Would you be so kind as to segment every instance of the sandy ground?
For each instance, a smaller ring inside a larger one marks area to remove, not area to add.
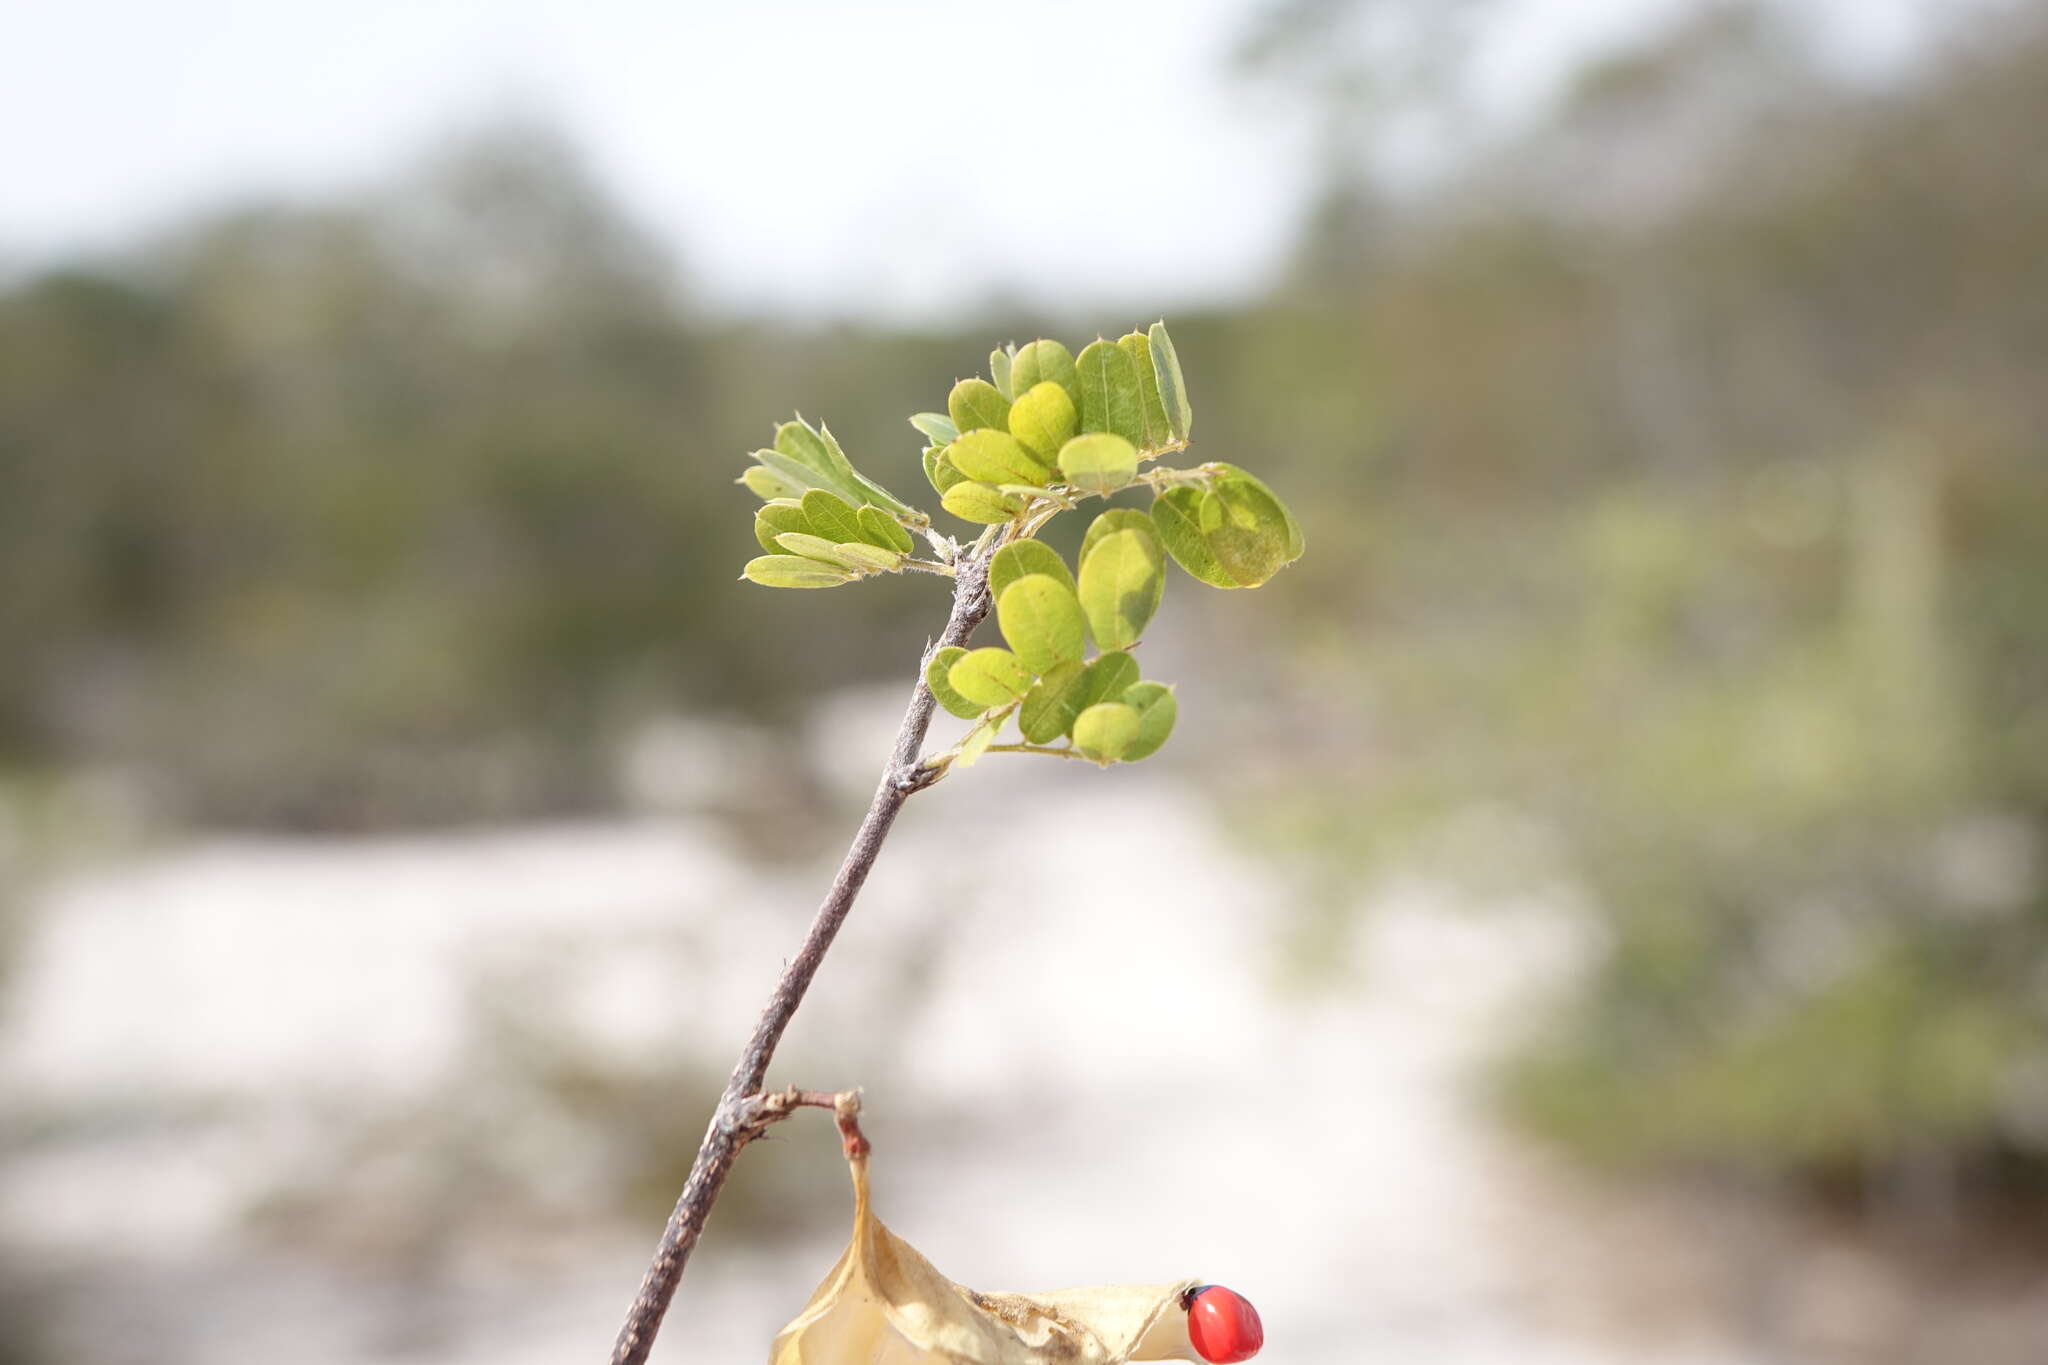
[[[1565,921],[1539,904],[1461,912],[1419,886],[1374,895],[1324,989],[1292,987],[1270,955],[1285,883],[1232,847],[1173,774],[993,759],[912,805],[790,1038],[776,1081],[867,1088],[880,1212],[957,1280],[994,1289],[1200,1276],[1239,1288],[1262,1307],[1272,1361],[1476,1365],[1741,1365],[1752,1360],[1685,1313],[1620,1332],[1599,1312],[1602,1232],[1484,1117],[1474,1071],[1537,988],[1573,958]],[[382,1114],[435,1114],[453,1089],[473,1097],[489,1022],[510,1008],[590,1055],[667,1068],[707,1099],[810,913],[825,867],[758,869],[708,817],[360,841],[206,840],[68,878],[37,901],[0,1032],[0,1087],[26,1115],[0,1169],[0,1261],[32,1288],[49,1358],[77,1362],[553,1362],[602,1358],[665,1209],[509,1232],[482,1201],[456,1205],[432,1238],[387,1243],[348,1232],[430,1208],[486,1153],[562,1209],[607,1184],[606,1153],[543,1109],[465,1105],[450,1125],[400,1125],[381,1157],[400,1177],[361,1181],[364,1124]],[[812,1114],[742,1159],[811,1191],[779,1240],[711,1237],[691,1270],[657,1359],[753,1361],[836,1255],[849,1213],[827,1124]],[[327,1210],[302,1239],[265,1232],[264,1211],[297,1197]]]

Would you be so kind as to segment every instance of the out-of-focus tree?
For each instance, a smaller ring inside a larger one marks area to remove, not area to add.
[[[1259,800],[1261,837],[1304,840],[1339,889],[1299,926],[1310,944],[1340,931],[1361,878],[1435,850],[1461,874],[1515,883],[1564,875],[1586,893],[1599,947],[1583,979],[1519,1048],[1506,1089],[1527,1122],[1602,1159],[1800,1173],[1830,1187],[1953,1208],[2048,1167],[2048,513],[2048,183],[2028,170],[2048,109],[2048,13],[2033,5],[1962,30],[1889,86],[1844,84],[1808,60],[1775,10],[1713,5],[1653,46],[1590,71],[1550,123],[1418,203],[1331,212],[1296,296],[1246,323],[1247,368],[1265,376],[1238,416],[1316,470],[1280,477],[1344,492],[1308,509],[1309,535],[1333,550],[1303,571],[1355,605],[1339,631],[1314,633],[1295,650],[1294,716],[1319,716],[1314,754],[1291,753]],[[1556,853],[1537,865],[1460,837],[1474,811],[1508,808]],[[1297,421],[1272,376],[1292,368],[1329,397]],[[1286,773],[1322,764],[1330,780],[1292,802]],[[1347,536],[1317,513],[1350,500]]]
[[[0,765],[106,763],[142,771],[194,819],[345,826],[591,807],[607,801],[613,749],[623,727],[663,707],[772,708],[791,680],[755,646],[779,605],[736,616],[719,588],[748,538],[710,510],[730,495],[732,454],[761,443],[760,402],[795,391],[813,395],[849,441],[893,439],[897,476],[916,469],[916,439],[888,404],[948,376],[941,347],[890,341],[897,372],[880,382],[846,372],[833,337],[692,322],[668,268],[558,143],[538,130],[515,126],[456,144],[390,191],[330,207],[252,208],[200,224],[127,260],[31,278],[0,294],[0,675]],[[874,647],[872,623],[908,603],[887,592],[818,630],[818,644],[858,667]]]
[[[1254,88],[1263,88],[1311,115],[1325,173],[1337,187],[1367,182],[1405,164],[1419,152],[1441,152],[1469,130],[1471,51],[1488,18],[1499,8],[1497,0],[1267,0],[1246,27],[1235,53],[1237,68]]]

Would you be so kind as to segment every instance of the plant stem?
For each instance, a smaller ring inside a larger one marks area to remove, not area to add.
[[[865,818],[795,957],[788,963],[730,1077],[611,1356],[612,1365],[643,1365],[708,1215],[741,1148],[760,1132],[761,1092],[773,1053],[866,879],[904,802],[942,776],[943,770],[923,766],[920,753],[936,704],[924,680],[924,665],[938,649],[964,644],[989,611],[986,551],[958,559],[952,608],[944,631],[920,662],[915,686],[892,753]]]
[[[1063,758],[1089,761],[1088,756],[1077,749],[1038,745],[1026,743],[991,745],[983,752],[990,753],[1005,753],[1038,754]]]

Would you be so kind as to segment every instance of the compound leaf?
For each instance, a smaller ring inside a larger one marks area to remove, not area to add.
[[[1133,508],[1108,508],[1101,512],[1090,525],[1082,540],[1078,558],[1084,562],[1094,547],[1103,537],[1119,531],[1130,530],[1139,532],[1151,547],[1156,561],[1163,570],[1166,555],[1153,520],[1146,512]]]
[[[988,484],[1005,485],[1042,486],[1051,479],[1051,468],[1035,457],[1011,434],[993,429],[979,429],[966,433],[947,448],[947,460],[969,479]]]
[[[813,534],[790,532],[777,537],[778,548],[787,553],[850,570],[858,570],[861,566],[839,553],[837,544],[831,540]]]
[[[1019,349],[1012,361],[1011,377],[1015,393],[1023,394],[1042,382],[1056,383],[1066,390],[1077,411],[1080,405],[1080,394],[1076,364],[1072,353],[1059,341],[1041,338]]]
[[[1029,574],[1045,574],[1057,579],[1071,591],[1077,590],[1073,575],[1057,552],[1041,541],[1031,539],[1012,542],[998,550],[991,560],[989,570],[989,591],[998,599],[1008,586]]]
[[[1218,565],[1242,587],[1260,586],[1294,558],[1289,549],[1298,543],[1299,532],[1285,508],[1260,482],[1242,474],[1218,475],[1199,510],[1206,546]]]
[[[907,555],[915,551],[916,543],[909,531],[880,508],[869,506],[858,509],[857,517],[862,534],[860,538],[867,543]]]
[[[959,769],[971,767],[986,751],[1001,729],[1007,717],[1000,715],[990,718],[975,728],[962,742],[956,752],[953,766]]]
[[[1148,333],[1149,349],[1163,409],[1173,436],[1182,441],[1188,440],[1191,433],[1192,416],[1177,354],[1164,323],[1160,321],[1153,324]]]
[[[1111,432],[1136,445],[1144,439],[1143,397],[1131,355],[1113,343],[1099,339],[1083,349],[1076,362],[1081,398],[1081,425],[1083,432]]]
[[[943,509],[967,521],[988,524],[996,524],[1009,520],[1023,510],[1028,503],[1023,497],[1005,493],[989,485],[964,479],[945,490],[942,500]]]
[[[1029,450],[1043,461],[1052,461],[1078,430],[1078,413],[1067,390],[1056,382],[1044,381],[1031,387],[1015,400],[1009,414],[1010,432]]]
[[[1290,563],[1301,556],[1305,547],[1304,537],[1298,522],[1289,508],[1270,488],[1255,476],[1235,465],[1223,462],[1214,462],[1208,467],[1245,482],[1254,487],[1272,501],[1273,505],[1279,508],[1285,520],[1287,535],[1287,559]]]
[[[743,577],[764,586],[784,588],[819,588],[836,586],[859,577],[856,573],[811,559],[793,555],[777,554],[751,559],[743,569]]]
[[[1140,736],[1141,717],[1135,708],[1120,702],[1101,702],[1088,707],[1079,714],[1073,725],[1073,743],[1083,754],[1104,766],[1123,758]]]
[[[948,403],[949,416],[959,432],[963,434],[979,429],[1007,430],[1007,418],[1010,406],[1009,400],[989,382],[978,378],[971,378],[957,382],[949,394]]]
[[[971,718],[980,714],[984,708],[965,698],[952,687],[949,676],[950,667],[969,652],[962,646],[948,646],[935,652],[926,665],[925,679],[929,689],[940,706],[955,716]]]
[[[818,433],[799,418],[777,425],[772,444],[777,451],[822,474],[837,472],[832,453]]]
[[[1146,334],[1134,331],[1119,339],[1118,346],[1131,356],[1141,392],[1144,435],[1139,445],[1146,450],[1157,450],[1170,442],[1173,433],[1164,408]]]
[[[1166,490],[1155,499],[1150,512],[1159,537],[1174,560],[1191,576],[1214,587],[1231,589],[1243,586],[1218,563],[1202,531],[1204,504],[1212,495],[1208,491],[1190,486],[1180,486]]]
[[[960,473],[945,457],[945,448],[935,446],[924,449],[923,461],[926,477],[936,492],[942,495],[954,485],[965,480],[965,475]]]
[[[893,550],[862,542],[841,542],[832,547],[842,562],[868,573],[897,572],[901,569],[904,556]]]
[[[755,536],[764,550],[771,554],[779,553],[782,548],[775,537],[784,532],[808,533],[811,529],[808,517],[799,506],[779,502],[766,504],[757,510],[754,525]]]
[[[750,491],[765,501],[800,497],[807,485],[796,482],[762,465],[754,465],[745,470],[739,479]]]
[[[1124,761],[1137,761],[1155,754],[1164,744],[1172,732],[1177,715],[1177,702],[1171,685],[1152,681],[1142,681],[1127,688],[1119,700],[1139,713],[1139,727],[1137,735],[1121,756]]]
[[[946,414],[927,412],[913,415],[908,422],[934,445],[943,446],[949,444],[959,435],[958,428]]]
[[[984,709],[1004,705],[1022,698],[1031,686],[1031,673],[1011,651],[997,647],[986,647],[970,651],[952,663],[947,675],[953,690],[960,696]]]
[[[1074,591],[1050,574],[1029,574],[1008,585],[1000,594],[997,605],[999,627],[1010,648],[1032,673],[1042,674],[1062,663],[1079,662],[1085,650],[1086,626]]]
[[[868,501],[868,496],[849,460],[828,431],[818,432],[799,419],[781,424],[776,430],[774,444],[777,453],[810,471],[806,486],[827,489],[841,496],[853,506]]]
[[[1110,651],[1100,655],[1088,665],[1088,674],[1084,682],[1078,709],[1083,710],[1099,702],[1120,699],[1123,693],[1140,680],[1140,669],[1134,656],[1122,651]]]
[[[1060,471],[1066,482],[1082,491],[1106,495],[1127,486],[1137,473],[1137,450],[1129,441],[1118,435],[1105,432],[1094,432],[1074,437],[1059,450],[1058,459]]]
[[[804,494],[801,501],[802,510],[810,523],[809,532],[833,542],[859,541],[864,538],[854,505],[828,491],[816,488]]]
[[[1102,537],[1082,563],[1078,585],[1078,598],[1097,643],[1103,650],[1122,650],[1136,642],[1156,611],[1162,597],[1164,577],[1150,544],[1138,530],[1123,530]]]
[[[1076,662],[1066,662],[1047,670],[1023,700],[1019,713],[1020,728],[1027,741],[1036,744],[1048,744],[1068,733],[1086,700],[1089,666]]]

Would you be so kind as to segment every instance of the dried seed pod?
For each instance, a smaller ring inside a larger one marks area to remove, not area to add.
[[[1188,1306],[1201,1282],[1190,1279],[1164,1284],[1078,1288],[1039,1294],[981,1293],[953,1283],[875,1217],[870,1204],[866,1151],[857,1149],[848,1154],[855,1194],[854,1228],[850,1245],[800,1314],[774,1339],[769,1365],[1093,1365],[1123,1365],[1124,1361],[1201,1360],[1190,1338]]]

